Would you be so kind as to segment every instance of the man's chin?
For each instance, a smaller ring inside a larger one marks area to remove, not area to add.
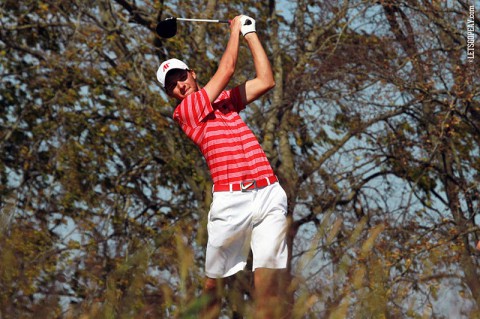
[[[176,99],[181,101],[182,100],[186,98],[188,96],[196,92],[197,91],[193,88],[189,89],[184,93],[186,94],[180,95],[175,96]]]

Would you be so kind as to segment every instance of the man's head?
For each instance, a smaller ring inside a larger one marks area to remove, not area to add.
[[[177,59],[172,58],[166,61],[161,64],[157,71],[157,79],[165,90],[168,95],[182,101],[188,94],[198,91],[198,85],[196,81],[196,75],[194,71],[189,69],[185,63]]]

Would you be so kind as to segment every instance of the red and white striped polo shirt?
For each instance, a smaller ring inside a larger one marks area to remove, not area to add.
[[[204,89],[189,95],[176,107],[173,117],[179,124],[188,137],[199,147],[207,162],[214,183],[223,184],[235,183],[248,180],[266,178],[274,175],[272,168],[264,152],[253,133],[242,120],[238,113],[246,107],[242,102],[238,87],[228,91],[223,91],[212,106]]]

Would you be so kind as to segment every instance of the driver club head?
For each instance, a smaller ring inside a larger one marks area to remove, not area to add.
[[[171,38],[176,35],[177,31],[177,19],[173,17],[171,17],[159,22],[156,27],[156,31],[159,36],[163,38]]]

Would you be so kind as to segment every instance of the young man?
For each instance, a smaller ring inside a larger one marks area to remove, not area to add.
[[[208,241],[206,255],[206,279],[203,291],[212,298],[204,314],[207,319],[219,316],[221,298],[217,293],[223,283],[220,279],[228,277],[244,269],[250,249],[253,253],[253,262],[255,293],[255,317],[260,318],[278,318],[280,290],[277,286],[281,269],[286,269],[287,259],[287,248],[285,240],[287,203],[286,195],[279,183],[257,139],[238,114],[249,103],[255,100],[274,87],[273,73],[267,56],[256,33],[255,22],[252,18],[245,16],[237,16],[231,22],[229,40],[216,72],[203,88],[198,85],[196,73],[180,60],[172,59],[163,62],[157,72],[157,78],[169,96],[176,98],[180,103],[176,108],[173,116],[187,136],[197,144],[206,160],[214,183],[213,190],[213,198],[208,219]],[[256,77],[228,91],[224,90],[234,74],[239,48],[240,32],[246,41],[251,52],[256,73]]]

